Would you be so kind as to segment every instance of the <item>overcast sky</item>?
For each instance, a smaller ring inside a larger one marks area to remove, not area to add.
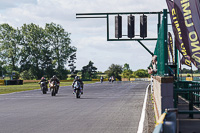
[[[77,47],[77,64],[76,62],[77,69],[81,69],[84,66],[88,64],[90,59],[98,69],[98,71],[106,71],[111,64],[118,64],[123,66],[126,62],[129,64],[132,70],[143,69],[147,69],[148,66],[151,60],[151,56],[139,43],[135,41],[131,42],[126,42],[122,41],[118,42],[113,42],[107,41],[106,29],[106,19],[76,19],[76,13],[96,13],[119,12],[142,12],[163,11],[163,9],[167,9],[167,5],[165,0],[0,0],[0,23],[7,23],[15,28],[20,27],[25,23],[28,24],[33,23],[42,27],[47,23],[53,22],[62,26],[67,32],[71,33],[71,38],[72,42],[71,45]],[[148,15],[148,37],[157,37],[157,15]],[[110,37],[114,39],[114,16],[110,16]],[[153,52],[157,41],[143,41],[144,44]],[[127,25],[126,24],[127,16],[123,16],[123,35],[127,35],[126,30]],[[136,15],[136,34],[139,35],[139,15]]]

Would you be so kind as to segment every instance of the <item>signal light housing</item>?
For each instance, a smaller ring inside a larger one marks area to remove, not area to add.
[[[135,16],[130,15],[129,17],[128,15],[128,22],[127,20],[128,24],[128,37],[130,38],[134,38],[135,36]]]
[[[115,17],[115,38],[122,38],[122,16],[118,16],[120,15],[116,16]]]
[[[140,15],[140,37],[144,37],[143,38],[147,37],[147,16],[146,15],[142,15],[141,17]]]

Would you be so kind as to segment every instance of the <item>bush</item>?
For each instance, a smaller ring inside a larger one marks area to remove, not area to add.
[[[19,79],[20,75],[18,71],[14,71],[12,72],[13,78],[14,79]]]
[[[188,73],[187,72],[187,77],[191,77],[192,76]]]
[[[133,77],[138,78],[144,78],[149,76],[148,71],[143,69],[140,69],[138,70],[133,73]]]
[[[21,73],[20,76],[21,79],[28,80],[36,79],[36,78],[30,69],[28,71],[26,70]]]

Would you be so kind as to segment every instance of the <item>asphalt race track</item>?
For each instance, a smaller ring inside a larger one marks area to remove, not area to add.
[[[61,87],[58,94],[54,97],[51,96],[50,93],[44,95],[40,90],[36,90],[2,95],[0,95],[0,133],[135,133],[137,132],[141,114],[145,95],[146,88],[149,82],[141,81],[135,82],[126,82],[110,83],[106,82],[102,83],[97,83],[85,85],[84,89],[84,93],[80,99],[76,99],[72,93],[72,89],[70,86],[66,87]]]

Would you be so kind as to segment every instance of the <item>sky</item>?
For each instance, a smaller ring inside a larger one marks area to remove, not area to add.
[[[77,47],[77,57],[76,66],[79,71],[82,67],[87,65],[91,61],[93,62],[95,67],[97,67],[97,71],[101,71],[103,72],[107,70],[111,64],[115,64],[123,66],[127,62],[133,71],[140,69],[147,69],[150,63],[151,59],[151,55],[136,41],[107,41],[107,24],[105,18],[97,19],[76,19],[76,13],[99,13],[122,12],[159,12],[164,10],[162,9],[167,9],[167,5],[165,0],[0,0],[0,24],[7,23],[14,28],[21,27],[24,23],[28,24],[33,23],[42,27],[44,27],[46,23],[50,23],[52,22],[60,25],[68,32],[72,34],[70,35],[71,41],[71,45]],[[147,16],[148,21],[148,29],[147,34],[148,38],[157,38],[157,15],[152,14]],[[156,41],[141,41],[150,51],[154,52]],[[114,39],[114,16],[109,17],[110,23],[109,22],[110,31],[109,36]],[[123,35],[127,35],[127,16],[123,14],[122,18],[123,28]],[[136,15],[135,34],[139,36],[139,16],[141,15]],[[125,36],[122,37],[126,38]]]

